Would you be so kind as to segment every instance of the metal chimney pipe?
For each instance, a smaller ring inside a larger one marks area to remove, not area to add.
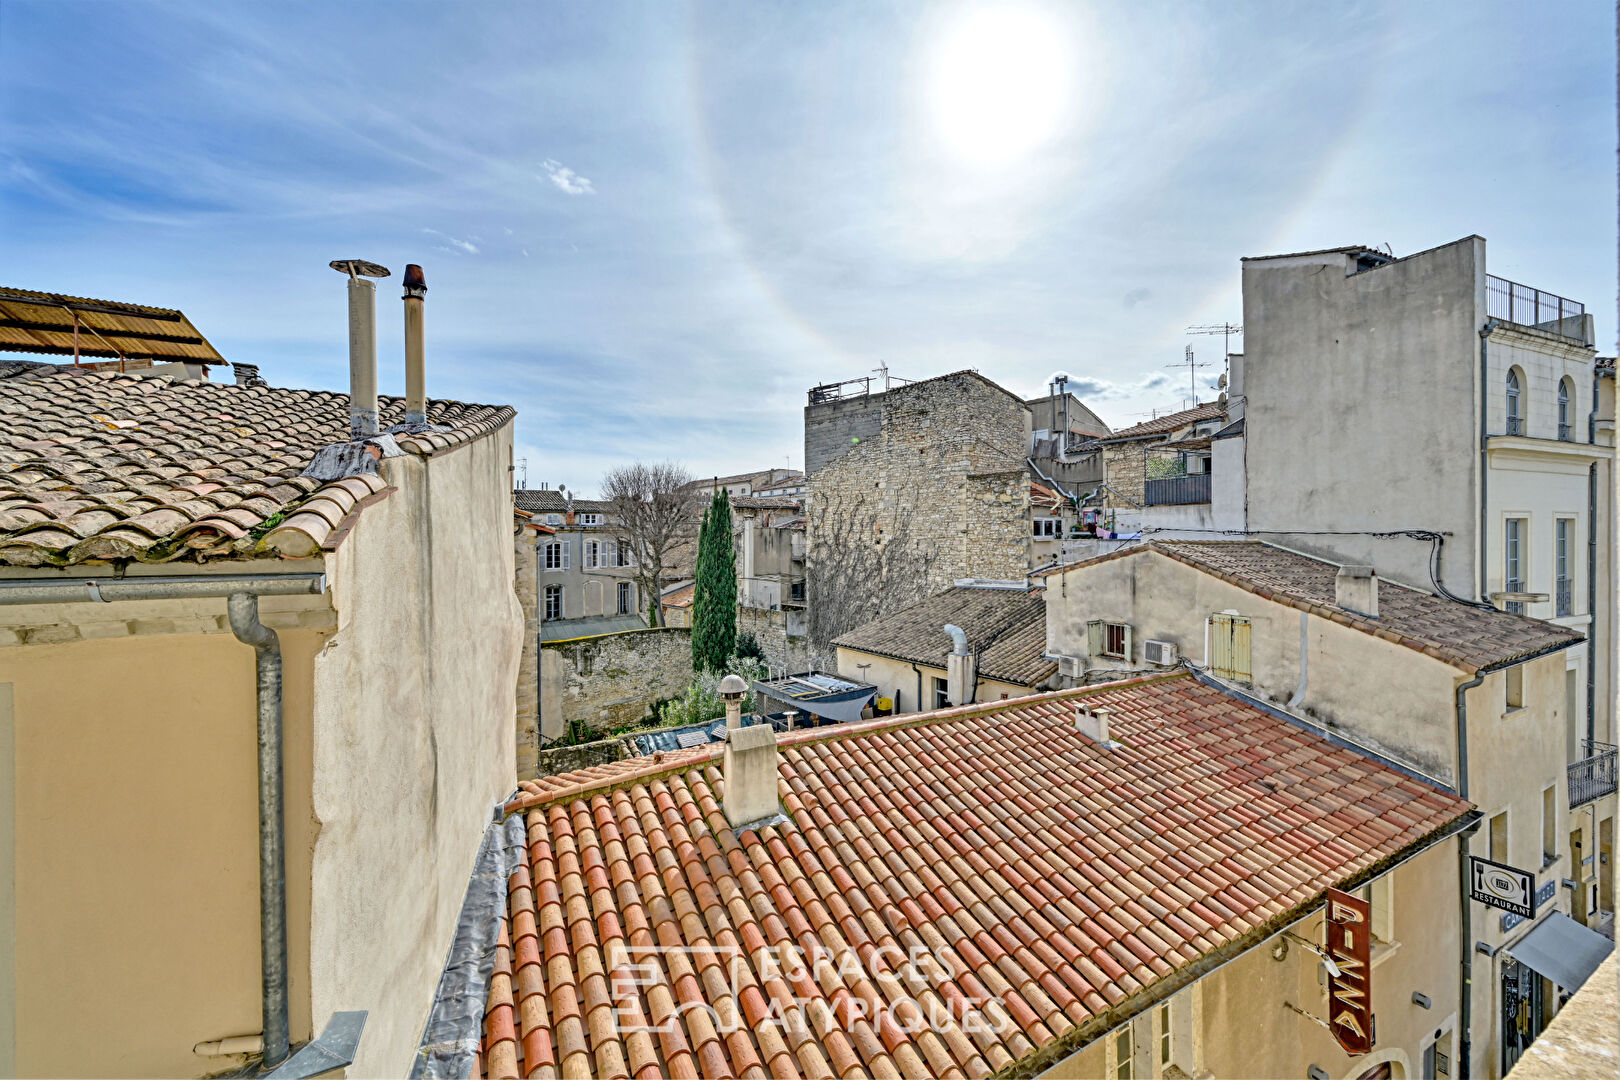
[[[370,280],[352,275],[348,284],[350,361],[350,422],[351,438],[376,434],[378,430],[377,399],[377,365],[375,331],[375,286]]]
[[[426,419],[424,316],[426,285],[422,267],[417,264],[407,264],[404,275],[405,357],[406,391],[406,424],[426,424]]]
[[[378,432],[377,373],[375,334],[375,286],[367,278],[389,277],[390,271],[381,265],[358,259],[332,260],[329,266],[348,276],[350,363],[350,426],[352,438],[374,435]]]

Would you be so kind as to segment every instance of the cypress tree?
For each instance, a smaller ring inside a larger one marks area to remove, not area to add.
[[[719,489],[705,514],[699,540],[694,594],[692,632],[693,666],[698,671],[719,672],[736,649],[736,574],[732,532],[732,517],[728,494],[725,489]]]

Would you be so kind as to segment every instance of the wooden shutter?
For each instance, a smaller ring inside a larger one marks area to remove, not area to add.
[[[1105,637],[1104,624],[1102,620],[1089,620],[1087,624],[1088,644],[1088,652],[1091,657],[1102,657],[1105,647]]]
[[[571,566],[571,549],[572,545],[570,540],[564,539],[561,543],[562,561],[561,565],[562,569],[569,569]]]
[[[1133,646],[1133,627],[1129,624],[1123,624],[1123,642],[1122,657],[1126,663],[1131,663],[1134,657]]]
[[[1218,677],[1246,683],[1252,681],[1251,623],[1247,618],[1226,613],[1211,614],[1209,630],[1210,648],[1209,665],[1210,673]]]

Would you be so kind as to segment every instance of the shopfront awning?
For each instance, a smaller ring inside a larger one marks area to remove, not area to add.
[[[1531,968],[1568,992],[1578,989],[1606,958],[1613,948],[1613,942],[1593,931],[1561,912],[1553,912],[1521,940],[1505,950],[1514,960]]]

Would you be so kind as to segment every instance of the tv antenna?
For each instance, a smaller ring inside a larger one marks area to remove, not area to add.
[[[1190,385],[1192,392],[1192,405],[1197,406],[1196,370],[1210,366],[1208,362],[1196,361],[1193,346],[1187,345],[1185,352],[1185,357],[1183,361],[1166,367],[1175,368],[1184,366],[1188,368]]]
[[[1188,326],[1185,331],[1190,335],[1212,335],[1219,334],[1223,336],[1223,359],[1230,355],[1230,337],[1235,334],[1242,334],[1244,328],[1240,325],[1223,323],[1221,324],[1208,324]]]

